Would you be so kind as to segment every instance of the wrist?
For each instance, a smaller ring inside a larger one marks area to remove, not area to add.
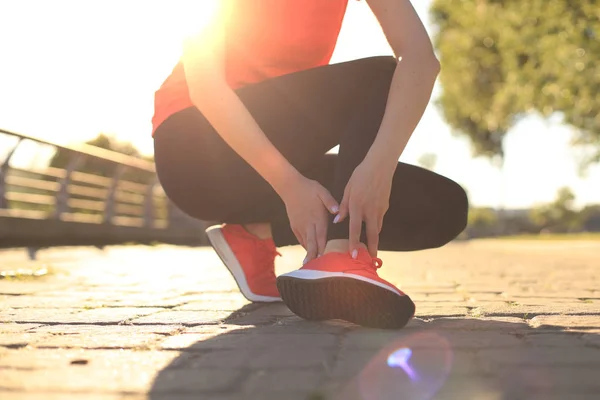
[[[277,168],[275,173],[271,174],[270,178],[267,180],[272,187],[279,196],[284,199],[291,189],[298,186],[299,182],[304,176],[300,173],[290,164],[286,165],[288,166]]]
[[[395,156],[391,155],[385,155],[383,154],[373,155],[370,151],[365,158],[363,162],[365,164],[371,169],[379,175],[390,176],[394,174],[398,164],[398,160]]]

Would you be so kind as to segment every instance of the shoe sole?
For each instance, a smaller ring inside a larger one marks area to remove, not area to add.
[[[292,312],[304,319],[318,321],[337,319],[343,320],[366,327],[386,329],[399,329],[405,326],[415,313],[415,305],[407,295],[399,295],[378,285],[354,278],[337,276],[315,279],[302,279],[285,274],[277,278],[277,286],[284,302]]]
[[[217,254],[234,279],[240,291],[245,298],[253,302],[279,302],[283,300],[279,297],[266,296],[255,294],[250,290],[242,267],[234,253],[224,237],[220,226],[215,226],[206,230],[206,233],[211,244]]]

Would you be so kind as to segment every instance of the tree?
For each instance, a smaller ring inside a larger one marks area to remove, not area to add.
[[[152,162],[152,157],[142,157],[139,152],[131,143],[119,141],[114,137],[106,134],[101,133],[95,138],[84,143],[119,153],[147,160]],[[107,177],[112,177],[115,173],[116,165],[97,160],[89,157],[77,170],[80,171]],[[71,160],[71,153],[58,149],[50,163],[50,167],[65,168]],[[134,170],[126,170],[123,179],[135,182],[143,183],[147,183],[149,175],[144,173],[140,173]]]
[[[600,161],[600,79],[597,63],[600,56],[600,6],[596,0],[528,0],[434,0],[430,14],[439,28],[434,40],[442,65],[440,77],[442,93],[438,103],[447,122],[458,133],[467,135],[471,139],[474,155],[503,158],[502,142],[506,133],[521,117],[537,111],[544,116],[559,115],[565,123],[572,125],[578,133],[574,143],[591,145],[592,149],[584,164]]]
[[[429,170],[433,170],[434,169],[437,162],[437,155],[433,153],[425,153],[420,156],[418,160],[418,164],[422,167]]]
[[[498,220],[497,215],[493,209],[489,208],[472,208],[469,210],[467,230],[469,237],[483,237],[492,236],[496,233],[498,226]]]
[[[127,142],[118,141],[114,136],[110,136],[106,134],[101,133],[95,138],[86,142],[86,144],[117,152],[123,154],[136,157],[140,157],[140,153],[131,143]]]
[[[559,232],[568,232],[581,229],[581,222],[580,215],[575,209],[574,204],[575,196],[569,188],[564,187],[559,190],[555,201],[549,204],[537,207],[531,210],[531,218],[539,227],[542,231]]]
[[[580,213],[582,224],[583,229],[587,231],[600,232],[600,205],[596,204],[594,205],[588,205],[582,209]]]

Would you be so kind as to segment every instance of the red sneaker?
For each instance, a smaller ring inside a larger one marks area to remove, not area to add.
[[[352,259],[349,254],[332,252],[310,261],[299,270],[284,274],[277,278],[277,285],[283,300],[292,312],[305,319],[312,320],[340,319],[368,327],[394,329],[402,328],[414,316],[415,306],[411,299],[396,287],[378,276],[376,271],[382,264],[381,260],[370,256],[367,250],[361,249],[356,260]]]
[[[260,239],[250,233],[240,225],[225,225],[209,227],[206,232],[213,247],[235,280],[242,294],[249,300],[255,302],[275,302],[281,300],[276,284],[276,278],[274,270],[274,259],[279,254],[272,239]]]

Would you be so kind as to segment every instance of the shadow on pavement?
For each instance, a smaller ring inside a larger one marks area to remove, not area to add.
[[[379,400],[394,399],[574,399],[593,398],[600,388],[600,381],[597,375],[600,364],[599,334],[569,331],[553,326],[530,327],[526,321],[515,317],[469,318],[447,318],[440,316],[427,321],[416,319],[400,332],[366,329],[340,322],[321,323],[305,321],[295,316],[282,304],[244,306],[218,325],[192,326],[183,333],[168,339],[163,348],[181,352],[180,356],[158,374],[148,397],[153,400],[178,399],[291,399]]]

